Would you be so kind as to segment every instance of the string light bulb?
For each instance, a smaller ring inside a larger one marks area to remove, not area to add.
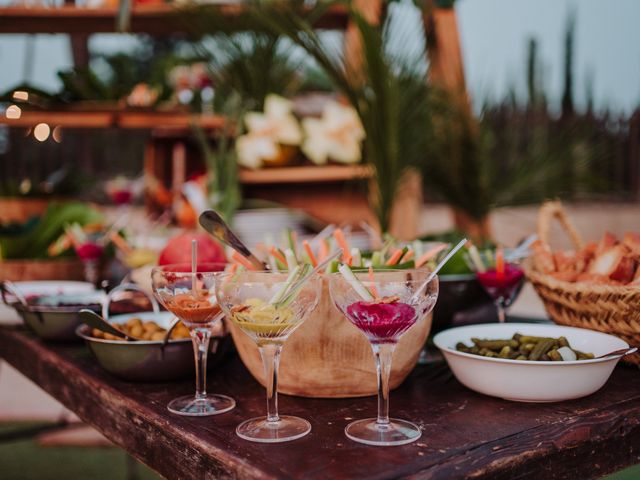
[[[44,123],[39,123],[34,127],[33,134],[36,139],[41,142],[46,141],[50,134],[51,130],[48,124]]]

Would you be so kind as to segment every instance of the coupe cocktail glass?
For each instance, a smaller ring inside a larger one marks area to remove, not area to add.
[[[438,281],[437,276],[427,284],[425,288],[420,289],[429,274],[429,270],[387,270],[369,273],[354,273],[357,280],[369,293],[371,298],[366,298],[354,287],[354,283],[339,273],[333,274],[330,280],[330,292],[333,302],[349,321],[365,335],[371,345],[375,358],[378,380],[378,417],[353,421],[345,429],[346,436],[354,441],[370,445],[389,446],[406,444],[417,440],[421,435],[421,429],[410,421],[389,418],[389,380],[393,353],[401,336],[410,330],[413,325],[424,318],[433,308],[436,302],[438,293]]]
[[[309,422],[297,417],[278,414],[277,383],[280,354],[284,344],[289,337],[303,322],[318,303],[321,290],[321,278],[314,274],[303,283],[300,289],[287,296],[288,287],[287,274],[271,272],[256,272],[248,271],[234,274],[228,273],[218,277],[216,292],[219,304],[233,323],[256,343],[260,352],[264,366],[267,396],[267,416],[246,420],[237,427],[236,432],[241,438],[256,442],[272,443],[289,441],[302,437],[310,432],[311,426]]]
[[[475,271],[478,281],[493,300],[496,307],[499,323],[505,323],[507,311],[521,291],[525,278],[524,271],[516,261],[508,261],[512,250],[508,249],[489,249],[477,252],[478,257],[474,260],[470,251],[466,253],[465,258],[470,268]]]
[[[221,264],[200,264],[195,274],[191,272],[191,266],[187,264],[171,265],[154,268],[151,275],[154,294],[164,307],[181,320],[190,332],[194,349],[196,369],[196,394],[173,399],[167,406],[170,411],[177,414],[191,416],[208,416],[227,412],[235,407],[235,400],[225,395],[206,393],[206,367],[210,341],[213,329],[220,323],[224,315],[217,303],[215,296],[215,277],[221,274],[225,266]]]

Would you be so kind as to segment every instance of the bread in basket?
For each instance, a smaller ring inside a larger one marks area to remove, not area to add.
[[[543,301],[548,314],[555,323],[600,331],[618,336],[634,347],[640,344],[640,235],[627,233],[621,242],[608,232],[599,243],[584,244],[579,234],[565,213],[560,202],[547,202],[541,207],[538,220],[538,240],[534,246],[534,255],[525,269],[527,277]],[[575,250],[552,252],[549,241],[550,227],[552,219],[557,219],[564,228],[571,240]],[[625,357],[626,361],[640,365],[640,353]]]

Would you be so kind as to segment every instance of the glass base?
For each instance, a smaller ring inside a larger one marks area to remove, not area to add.
[[[417,440],[421,437],[421,431],[418,426],[408,421],[396,419],[390,419],[390,424],[378,424],[375,418],[359,420],[350,423],[345,429],[345,433],[348,438],[354,441],[368,445],[381,446],[392,446],[408,444]]]
[[[242,423],[236,428],[236,432],[239,437],[249,441],[267,443],[274,443],[291,441],[302,437],[308,434],[311,430],[311,424],[302,418],[284,415],[286,416],[280,416],[280,421],[272,422],[267,421],[265,417],[261,417],[250,419]]]
[[[220,414],[227,412],[233,409],[236,404],[235,400],[230,397],[224,395],[212,394],[201,399],[197,399],[192,395],[180,397],[173,400],[167,405],[168,410],[175,414],[187,416],[208,416]]]

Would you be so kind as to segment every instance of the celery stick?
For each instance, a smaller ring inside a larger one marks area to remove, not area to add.
[[[374,298],[369,291],[357,278],[353,273],[349,266],[345,264],[339,264],[338,271],[342,274],[345,279],[360,296],[366,301],[373,301]]]
[[[371,266],[376,267],[382,265],[382,256],[380,252],[377,251],[372,254],[371,261]]]
[[[293,270],[291,270],[286,280],[278,292],[270,299],[269,303],[274,304],[280,301],[285,294],[290,285],[291,285],[297,276],[300,270],[300,266],[296,266]]]
[[[291,304],[298,294],[304,285],[309,275],[313,272],[309,272],[314,268],[309,264],[305,264],[300,267],[301,269],[295,280],[291,285],[289,290],[277,304],[278,307],[285,307]]]
[[[412,247],[414,251],[414,258],[420,258],[424,252],[423,250],[423,246],[422,242],[418,240],[414,240],[412,243]]]
[[[297,247],[294,241],[293,229],[287,229],[286,232],[286,237],[287,243],[290,248],[297,265]]]
[[[287,262],[287,266],[290,271],[294,269],[298,264],[295,254],[292,249],[286,249],[284,253],[285,253],[285,257]]]

